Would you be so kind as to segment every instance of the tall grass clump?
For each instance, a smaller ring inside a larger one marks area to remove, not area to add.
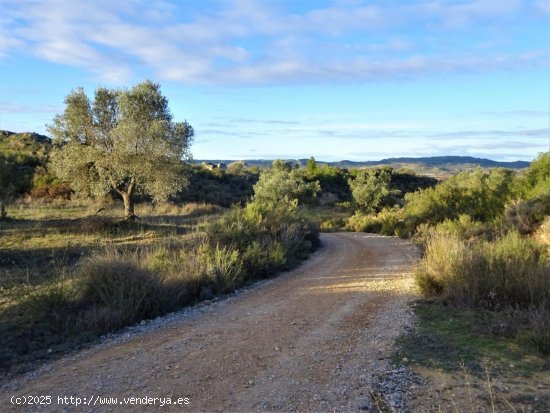
[[[150,318],[162,312],[164,302],[161,279],[158,275],[143,266],[138,253],[126,254],[109,252],[105,254],[98,254],[87,259],[83,262],[77,273],[80,290],[80,299],[83,304],[102,308],[101,314],[108,317],[97,321],[109,328],[119,328],[145,318]]]
[[[402,222],[400,221],[399,212],[395,209],[385,209],[375,214],[369,214],[359,211],[347,219],[346,224],[346,229],[357,232],[365,232],[378,233],[384,235],[392,236],[401,234]]]
[[[207,244],[204,244],[200,247],[198,256],[202,265],[202,286],[201,290],[202,298],[211,298],[211,295],[218,295],[233,291],[243,283],[244,275],[242,264],[238,251],[230,247],[225,247],[218,245],[213,247]]]
[[[443,297],[459,305],[496,309],[509,308],[550,308],[550,261],[544,248],[534,241],[520,236],[517,232],[512,231],[493,242],[478,240],[467,241],[454,234],[435,232],[430,235],[426,243],[425,256],[415,271],[416,280],[422,292],[427,295]]]

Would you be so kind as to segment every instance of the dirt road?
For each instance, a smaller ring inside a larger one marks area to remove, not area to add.
[[[371,391],[378,376],[389,368],[388,359],[392,342],[410,320],[406,303],[410,296],[410,268],[417,255],[415,247],[399,239],[358,233],[322,234],[323,247],[308,261],[292,272],[224,299],[151,324],[161,323],[162,328],[153,329],[142,326],[122,339],[114,340],[73,356],[51,363],[34,374],[13,381],[0,388],[0,411],[98,411],[139,411],[240,412],[265,411],[332,412],[369,410],[372,404]],[[12,396],[52,396],[51,404],[17,407],[9,402]],[[59,396],[78,397],[83,405],[59,404]],[[105,397],[117,398],[116,406],[102,405]],[[143,397],[158,397],[155,407],[136,403],[154,403]],[[157,407],[167,399],[180,404]],[[141,400],[123,400],[135,396]]]

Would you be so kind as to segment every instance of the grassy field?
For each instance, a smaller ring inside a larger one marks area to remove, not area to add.
[[[216,206],[204,204],[169,205],[153,208],[149,205],[139,205],[136,212],[141,219],[134,223],[119,221],[121,206],[117,203],[103,204],[65,201],[53,204],[16,204],[9,209],[11,219],[1,222],[0,228],[0,345],[3,349],[0,365],[3,369],[9,369],[28,361],[64,351],[94,339],[98,335],[112,329],[114,325],[93,326],[77,320],[69,320],[71,312],[82,310],[80,297],[70,297],[75,293],[83,289],[75,287],[82,275],[79,270],[86,261],[98,256],[119,255],[113,261],[125,261],[121,258],[133,254],[141,260],[145,260],[165,249],[193,249],[204,238],[204,226],[219,216],[223,209]]]
[[[204,204],[187,204],[180,207],[166,206],[154,210],[148,205],[140,205],[137,209],[138,221],[133,223],[119,221],[121,207],[117,202],[104,205],[81,202],[60,202],[55,204],[21,204],[13,206],[9,211],[11,219],[0,223],[0,284],[2,291],[2,302],[10,295],[11,287],[15,288],[22,285],[38,285],[54,279],[59,276],[59,268],[74,264],[83,257],[109,246],[134,247],[148,245],[158,245],[181,242],[200,231],[208,221],[218,216],[222,209],[216,206]],[[95,213],[101,208],[105,208],[99,214]]]

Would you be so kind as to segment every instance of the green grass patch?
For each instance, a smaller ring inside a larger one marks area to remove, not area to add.
[[[424,367],[441,369],[445,371],[459,371],[464,364],[471,373],[480,376],[484,374],[482,360],[488,359],[494,367],[495,373],[512,373],[517,376],[528,376],[536,372],[550,369],[550,356],[541,355],[534,346],[516,337],[513,331],[517,328],[513,316],[508,317],[500,312],[493,312],[480,309],[460,309],[438,301],[418,300],[412,307],[417,319],[414,330],[398,340],[398,349],[394,355],[394,361],[401,362],[405,359],[410,364]]]

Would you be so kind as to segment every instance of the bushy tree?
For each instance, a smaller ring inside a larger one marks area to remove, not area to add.
[[[298,204],[314,197],[321,190],[318,181],[310,182],[306,182],[298,169],[292,169],[289,164],[279,160],[273,162],[272,169],[261,173],[258,181],[254,186],[254,195],[252,201],[254,206],[264,211],[274,210],[278,208],[294,210]]]
[[[349,185],[351,189],[352,195],[356,203],[366,212],[374,212],[380,209],[384,200],[390,193],[390,189],[391,173],[385,170],[360,170],[357,174],[356,179],[349,179]]]
[[[94,100],[90,100],[81,87],[66,96],[64,113],[56,116],[49,128],[56,146],[52,154],[52,167],[58,177],[70,183],[76,193],[87,196],[100,196],[108,193],[111,188],[119,194],[124,202],[124,214],[126,219],[134,218],[134,198],[136,194],[147,194],[160,201],[177,192],[187,183],[184,172],[184,161],[190,159],[189,147],[194,134],[193,128],[186,122],[174,122],[168,106],[168,99],[161,94],[160,85],[149,81],[145,81],[129,89],[114,89],[100,88],[96,90]]]
[[[484,222],[493,220],[503,212],[507,200],[510,196],[513,173],[509,170],[500,168],[485,172],[479,168],[471,172],[462,172],[442,182],[435,187],[407,194],[405,198],[405,217],[413,227],[424,222],[433,224],[448,219],[456,219],[462,214],[467,214],[475,220]]]

